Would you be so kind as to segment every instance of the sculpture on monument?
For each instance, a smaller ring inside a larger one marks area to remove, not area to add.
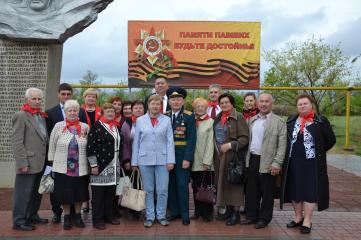
[[[0,0],[0,38],[33,42],[62,43],[72,36],[82,31],[97,19],[98,13],[105,9],[113,0],[83,0],[79,1],[73,0]]]

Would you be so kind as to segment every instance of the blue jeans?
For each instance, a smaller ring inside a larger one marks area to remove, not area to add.
[[[139,166],[140,171],[144,188],[146,192],[146,219],[154,221],[155,217],[154,194],[154,190],[156,189],[157,200],[156,207],[156,217],[158,220],[166,218],[166,212],[168,196],[169,173],[165,165],[152,165],[148,166],[142,165],[144,166]]]

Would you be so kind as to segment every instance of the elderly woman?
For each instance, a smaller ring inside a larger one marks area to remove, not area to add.
[[[99,97],[99,93],[96,89],[92,88],[89,88],[83,93],[84,103],[82,106],[82,107],[85,111],[88,125],[89,125],[90,128],[101,116],[101,109],[100,107],[96,105],[97,100]]]
[[[222,111],[217,116],[214,121],[214,132],[216,144],[216,153],[214,162],[215,166],[215,173],[217,185],[217,206],[230,206],[231,213],[226,222],[227,225],[236,225],[240,220],[240,206],[244,205],[244,188],[243,184],[239,184],[229,183],[227,180],[227,173],[228,163],[234,154],[232,152],[236,152],[239,161],[244,161],[249,139],[249,129],[247,124],[241,113],[238,113],[235,108],[235,100],[233,96],[228,93],[224,93],[219,98],[220,107]]]
[[[173,132],[170,118],[160,113],[161,109],[162,99],[159,95],[151,95],[148,100],[148,113],[138,118],[134,136],[132,157],[131,161],[133,168],[138,167],[140,171],[146,193],[146,214],[144,223],[144,227],[151,227],[156,217],[161,225],[166,226],[170,224],[166,219],[166,214],[168,194],[169,171],[174,168],[175,160],[175,153],[173,137]],[[155,198],[154,193],[156,189],[156,212],[154,207]]]
[[[212,221],[213,204],[206,203],[197,201],[195,197],[198,191],[198,189],[201,185],[206,186],[210,186],[213,182],[213,162],[214,144],[213,119],[209,117],[207,113],[208,103],[206,99],[200,98],[196,98],[193,102],[193,107],[195,114],[196,120],[197,136],[197,140],[195,149],[194,160],[191,174],[193,193],[195,208],[193,219],[197,219],[200,217],[206,222]]]
[[[85,227],[80,214],[81,203],[89,200],[88,183],[88,165],[86,155],[87,136],[89,129],[88,125],[80,122],[78,116],[80,107],[76,100],[67,100],[64,105],[66,120],[56,123],[51,133],[49,145],[48,160],[53,166],[52,170],[55,174],[54,195],[58,202],[63,205],[63,208],[65,212],[63,228],[66,230],[72,229],[72,224],[70,216],[70,205],[75,204],[75,218],[74,222],[76,226],[81,228]]]
[[[120,98],[121,97],[116,96],[112,96],[109,101],[109,103],[111,103],[115,109],[115,120],[119,122],[120,123],[124,121],[124,119],[121,114],[122,110],[122,102]]]
[[[101,116],[101,109],[100,107],[96,105],[97,99],[99,99],[99,93],[96,89],[92,88],[91,88],[84,90],[83,96],[84,100],[84,104],[82,106],[85,112],[86,117],[88,126],[91,127]],[[82,210],[85,214],[89,212],[89,202],[87,201],[88,202],[84,202],[82,206]]]
[[[130,136],[132,141],[134,138],[136,123],[137,118],[143,115],[144,115],[145,107],[144,102],[140,101],[141,100],[137,100],[133,102],[131,107],[132,111],[131,124],[131,131]]]
[[[296,97],[296,102],[298,114],[288,118],[287,123],[288,140],[286,154],[286,158],[283,167],[283,179],[281,195],[281,209],[284,203],[292,202],[295,214],[294,220],[287,224],[288,228],[300,227],[301,233],[306,234],[311,233],[313,211],[317,203],[319,212],[329,207],[329,187],[327,171],[326,152],[334,146],[336,139],[329,121],[325,117],[315,114],[312,104],[313,100],[310,95],[304,94]]]
[[[113,201],[115,197],[117,178],[117,173],[120,167],[121,152],[122,150],[121,146],[122,138],[119,123],[115,119],[115,107],[110,103],[105,103],[102,108],[102,116],[91,128],[89,134],[87,148],[87,154],[91,170],[91,176],[90,181],[92,192],[92,205],[93,209],[92,216],[93,226],[100,230],[104,230],[105,226],[104,223],[109,223],[113,225],[119,225],[120,223],[113,215]]]

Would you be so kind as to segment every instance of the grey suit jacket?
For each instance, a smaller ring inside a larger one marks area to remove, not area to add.
[[[18,170],[23,167],[29,167],[29,171],[25,174],[33,174],[41,172],[43,169],[45,164],[47,141],[48,143],[48,137],[46,131],[46,122],[44,118],[40,118],[41,123],[45,128],[45,136],[41,131],[37,122],[34,116],[30,113],[23,111],[19,111],[13,116],[12,125],[12,131],[11,144],[14,155],[15,161],[15,168],[17,175],[22,173]]]

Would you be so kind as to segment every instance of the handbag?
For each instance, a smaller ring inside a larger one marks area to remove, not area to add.
[[[198,189],[196,194],[195,199],[200,202],[211,204],[215,204],[216,202],[216,190],[214,185],[213,184],[213,179],[211,171],[204,171],[203,174],[201,185]],[[205,176],[206,172],[209,172],[210,174],[211,179],[211,183],[210,185],[206,185],[205,182]]]
[[[39,186],[38,191],[39,194],[50,193],[52,193],[54,189],[54,180],[51,176],[51,174],[46,174],[48,175],[43,175],[40,182]]]
[[[240,184],[244,182],[245,176],[245,157],[244,157],[240,159],[238,155],[239,151],[239,146],[237,145],[235,150],[231,150],[232,158],[228,161],[227,172],[227,180],[229,183],[236,184]],[[238,132],[238,128],[236,131]]]
[[[123,191],[124,187],[131,187],[131,182],[129,176],[126,176],[124,171],[122,167],[121,169],[122,173],[122,177],[120,177],[116,187],[116,194],[117,196],[121,196],[123,195]]]
[[[141,211],[145,209],[146,208],[145,203],[146,192],[142,190],[142,185],[141,178],[139,172],[137,175],[137,189],[132,188],[134,180],[134,171],[133,171],[130,178],[131,182],[131,186],[129,187],[124,187],[123,190],[123,196],[121,202],[121,206],[137,211]]]

